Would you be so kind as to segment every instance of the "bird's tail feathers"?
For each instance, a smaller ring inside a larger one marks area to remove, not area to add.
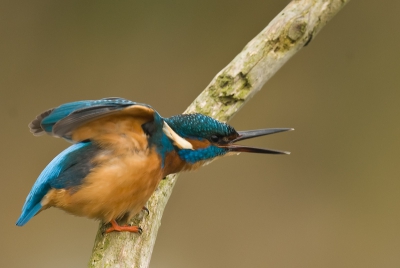
[[[26,224],[29,220],[39,212],[42,207],[41,203],[38,203],[32,208],[28,211],[23,211],[19,219],[17,220],[16,225],[18,226],[22,226]]]

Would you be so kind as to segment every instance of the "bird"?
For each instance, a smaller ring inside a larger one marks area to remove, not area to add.
[[[141,233],[142,229],[138,226],[120,224],[116,221],[128,221],[143,210],[147,210],[146,203],[157,187],[160,181],[168,175],[176,172],[195,170],[219,157],[245,152],[267,154],[289,154],[289,152],[239,145],[235,142],[256,137],[292,130],[292,128],[274,128],[245,131],[237,131],[229,125],[199,113],[182,114],[164,118],[149,105],[117,97],[110,97],[97,100],[85,100],[66,103],[39,114],[29,125],[30,130],[34,136],[48,135],[64,139],[72,144],[53,159],[39,175],[27,197],[16,225],[23,226],[33,217],[42,211],[54,206],[73,215],[99,220],[112,225],[105,232],[123,231]]]

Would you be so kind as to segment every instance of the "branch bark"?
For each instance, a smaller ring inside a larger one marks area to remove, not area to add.
[[[290,58],[297,52],[311,41],[322,28],[349,0],[293,0],[273,19],[265,29],[246,45],[244,49],[236,56],[234,60],[218,73],[207,87],[188,108],[184,113],[196,112],[203,113],[221,121],[227,122],[280,68]],[[139,235],[125,232],[121,233],[112,233],[103,235],[104,226],[100,224],[89,265],[91,267],[136,267],[145,268],[149,266],[152,252],[164,209],[171,194],[178,175],[174,174],[169,176],[160,183],[159,187],[148,202],[149,216],[137,215],[131,223],[143,227],[143,233]]]

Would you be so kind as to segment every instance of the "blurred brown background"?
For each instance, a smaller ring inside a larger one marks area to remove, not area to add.
[[[266,127],[294,127],[297,131],[258,139],[248,143],[254,145],[291,151],[291,156],[241,155],[220,160],[194,173],[183,174],[179,179],[164,216],[150,268],[192,267],[400,267],[400,240],[399,87],[399,21],[400,1],[357,1],[353,0],[335,17],[309,45],[285,65],[271,81],[230,122],[238,131]],[[29,133],[27,125],[36,115],[46,109],[70,101],[117,96],[150,104],[165,117],[181,113],[212,79],[289,1],[238,1],[232,0],[208,1],[22,1],[1,1],[0,15],[1,25],[0,59],[1,181],[0,267],[86,267],[97,228],[96,221],[71,216],[59,210],[51,209],[37,216],[21,229],[15,225],[25,198],[37,177],[50,160],[69,145],[62,140],[47,137],[35,138]]]

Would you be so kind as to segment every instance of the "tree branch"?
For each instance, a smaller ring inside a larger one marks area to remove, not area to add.
[[[303,47],[309,43],[323,27],[349,0],[293,0],[284,10],[275,17],[265,29],[246,45],[233,61],[220,71],[207,87],[188,108],[184,113],[197,112],[202,113],[224,122],[228,121],[280,68],[284,63]],[[152,252],[164,209],[177,179],[177,174],[169,176],[161,182],[158,188],[148,202],[148,207],[150,214],[145,216],[141,214],[135,217],[131,224],[142,226],[144,232],[140,235],[126,232],[119,233],[115,232],[103,235],[104,226],[100,224],[89,265],[91,267],[138,267],[145,268],[149,266]]]

